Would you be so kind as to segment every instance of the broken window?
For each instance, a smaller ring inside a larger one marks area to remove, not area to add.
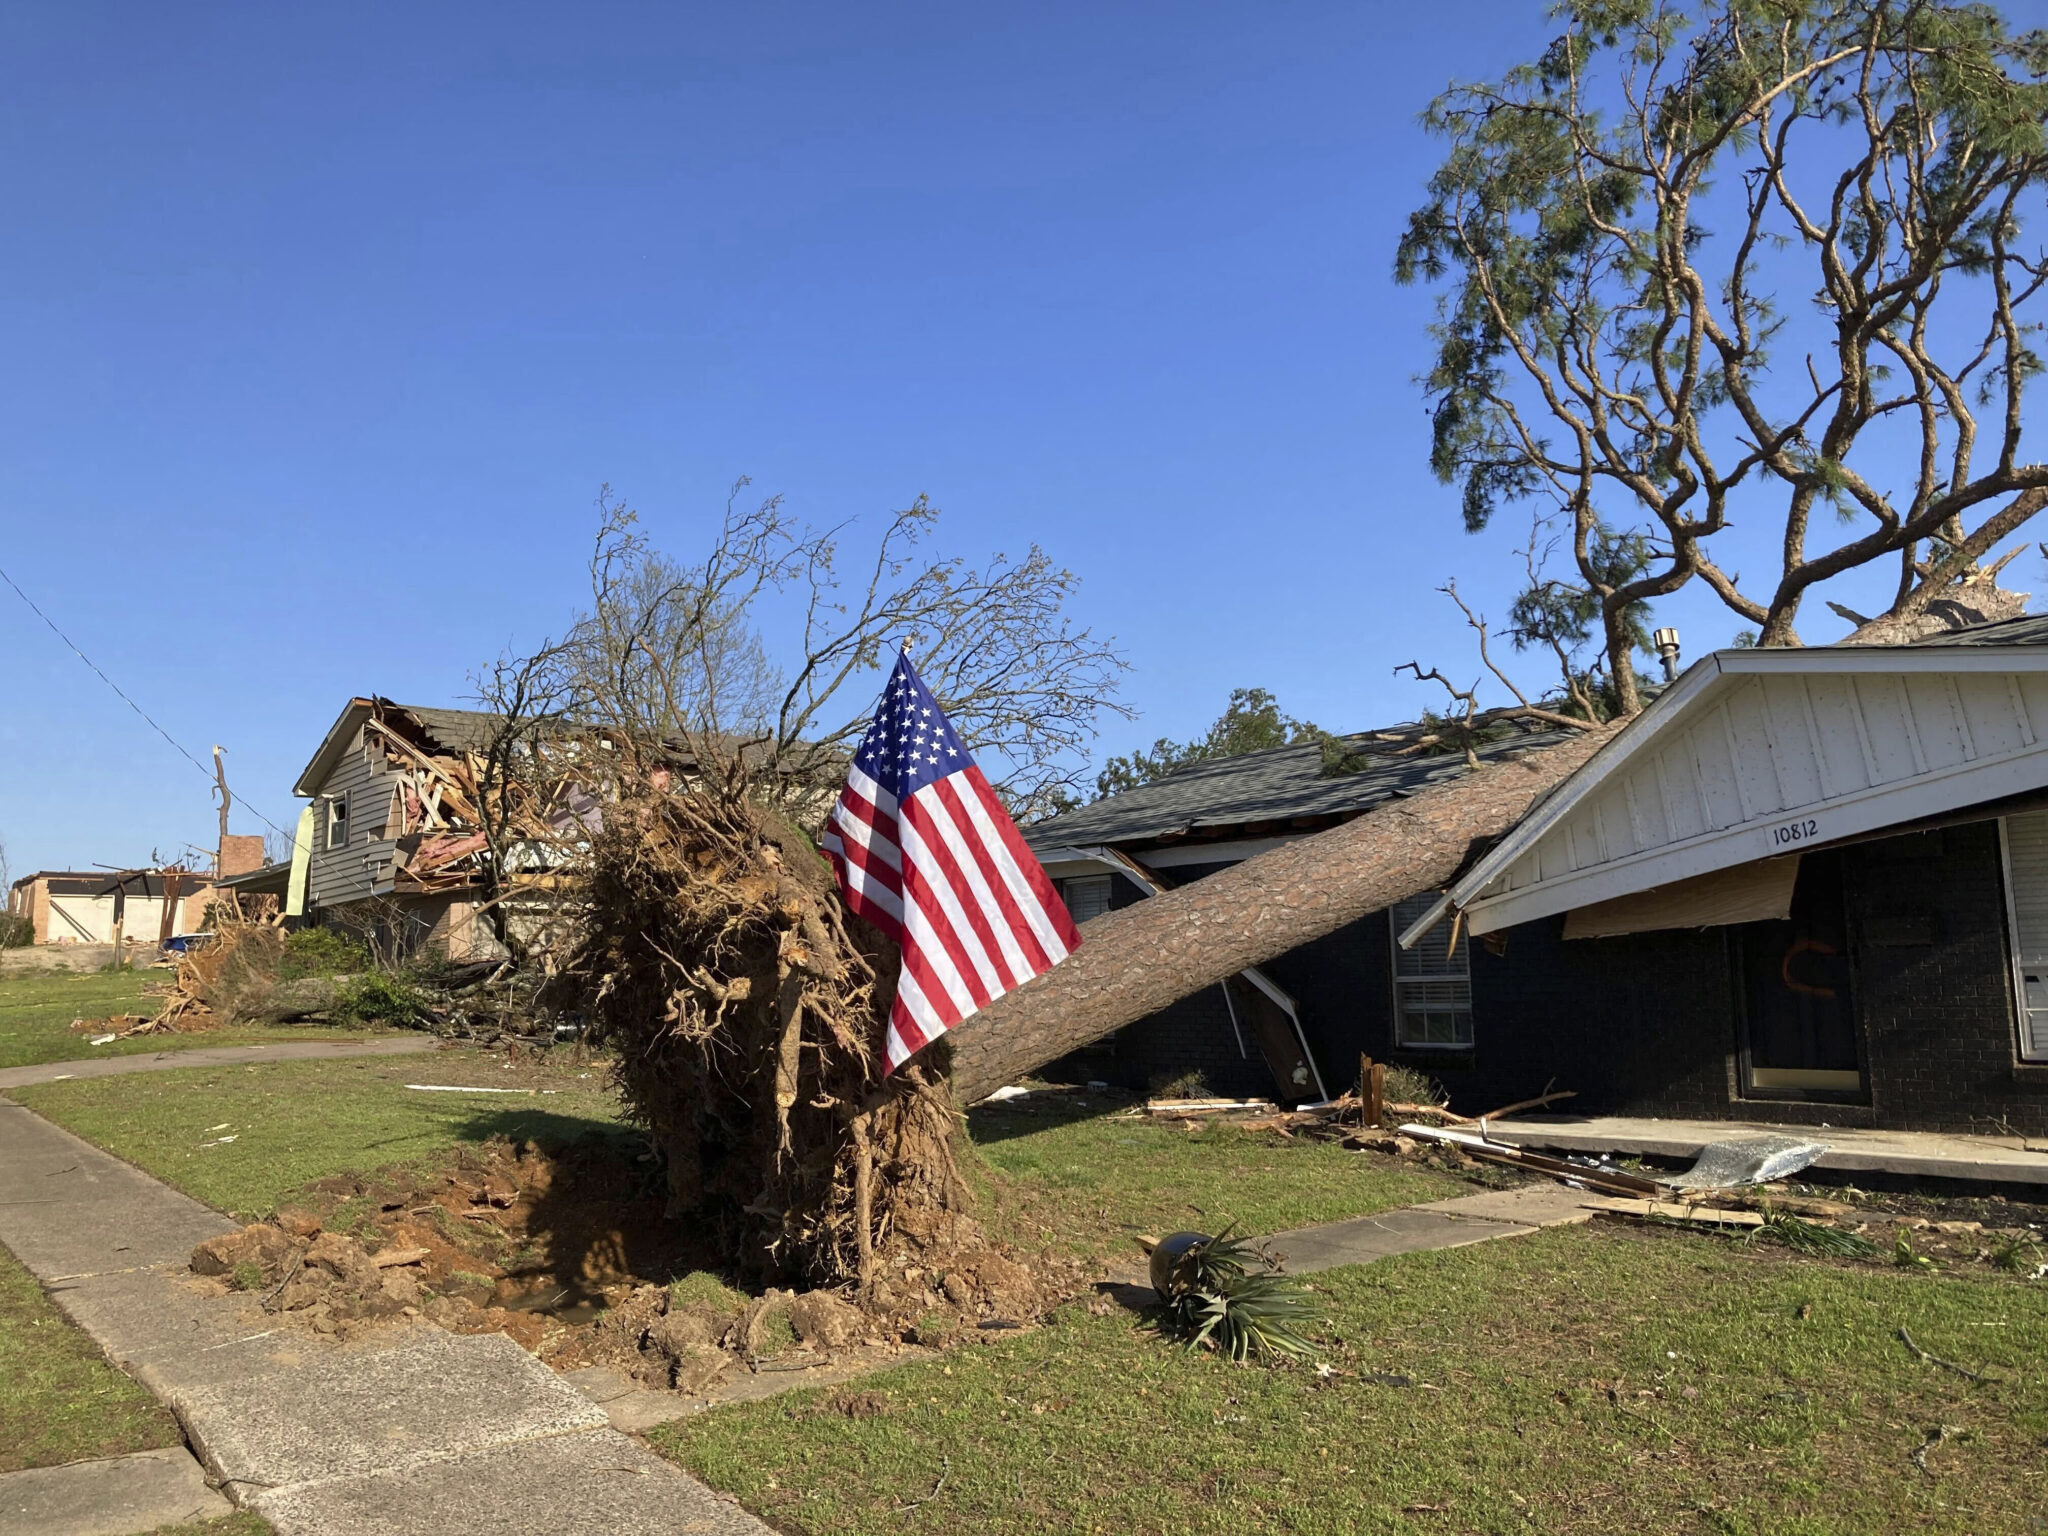
[[[1106,874],[1099,876],[1064,878],[1056,882],[1063,902],[1076,924],[1083,924],[1110,911],[1112,876]]]
[[[1474,1040],[1468,949],[1462,928],[1452,944],[1452,920],[1441,921],[1406,951],[1400,948],[1397,937],[1426,913],[1436,902],[1436,893],[1424,893],[1396,904],[1389,912],[1393,973],[1396,1046],[1407,1048],[1469,1048]]]
[[[325,846],[331,850],[347,846],[349,823],[349,811],[348,796],[344,794],[327,797],[326,838]]]

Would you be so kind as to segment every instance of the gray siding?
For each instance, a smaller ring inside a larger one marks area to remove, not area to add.
[[[332,908],[374,895],[373,870],[391,860],[396,843],[381,836],[396,779],[380,763],[374,768],[367,762],[359,730],[326,779],[320,784],[315,800],[314,846],[310,865],[309,896],[314,906]],[[331,849],[326,846],[326,798],[345,793],[349,796],[349,835],[347,846]],[[382,885],[389,887],[388,869]]]

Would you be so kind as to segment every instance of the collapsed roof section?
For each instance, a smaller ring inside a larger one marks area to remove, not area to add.
[[[402,723],[409,738],[431,753],[454,755],[485,751],[503,722],[490,712],[401,705],[377,696],[351,698],[294,785],[293,794],[303,798],[316,795],[364,726],[375,717]]]
[[[559,741],[564,761],[495,778],[488,770],[488,753],[504,731],[501,717],[486,712],[399,705],[380,697],[351,699],[294,788],[302,797],[318,794],[346,753],[359,745],[377,769],[376,786],[391,786],[381,837],[391,845],[387,892],[404,895],[444,893],[488,884],[493,835],[503,847],[504,875],[519,876],[522,884],[546,883],[547,873],[566,861],[566,850],[602,828],[602,803],[587,786],[589,762],[576,735],[565,732]]]

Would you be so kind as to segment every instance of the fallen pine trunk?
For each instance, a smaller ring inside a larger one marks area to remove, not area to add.
[[[1542,795],[1591,757],[1616,729],[1607,726],[1557,746],[1520,753],[1378,808],[1340,826],[1281,845],[1198,882],[1177,888],[1090,922],[1081,948],[1059,965],[973,1015],[950,1034],[952,1087],[957,1103],[969,1104],[1017,1078],[1243,970],[1264,963],[1417,893],[1446,885],[1465,862],[1474,843],[1513,828]]]

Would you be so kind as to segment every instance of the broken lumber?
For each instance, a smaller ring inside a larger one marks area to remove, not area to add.
[[[1160,1100],[1149,1101],[1142,1107],[1148,1116],[1173,1118],[1235,1112],[1248,1113],[1269,1113],[1278,1110],[1278,1105],[1270,1099],[1212,1099]]]
[[[1083,944],[1069,958],[970,1016],[948,1036],[955,1101],[971,1104],[994,1088],[1204,989],[1423,891],[1442,888],[1464,867],[1476,840],[1501,834],[1520,821],[1540,797],[1588,760],[1614,734],[1612,726],[1593,729],[1559,745],[1516,752],[1405,798],[1393,799],[1342,825],[1280,845],[1200,881],[1190,883],[1091,920]]]
[[[1689,1202],[1619,1197],[1599,1197],[1581,1202],[1582,1206],[1599,1214],[1645,1219],[1662,1219],[1696,1224],[1755,1228],[1764,1225],[1765,1217],[1756,1211],[1712,1207]]]
[[[1450,1146],[1474,1158],[1537,1173],[1609,1194],[1637,1197],[1668,1197],[1669,1191],[1655,1181],[1618,1170],[1589,1167],[1493,1141],[1468,1133],[1410,1123],[1398,1127],[1398,1133],[1426,1143]]]

